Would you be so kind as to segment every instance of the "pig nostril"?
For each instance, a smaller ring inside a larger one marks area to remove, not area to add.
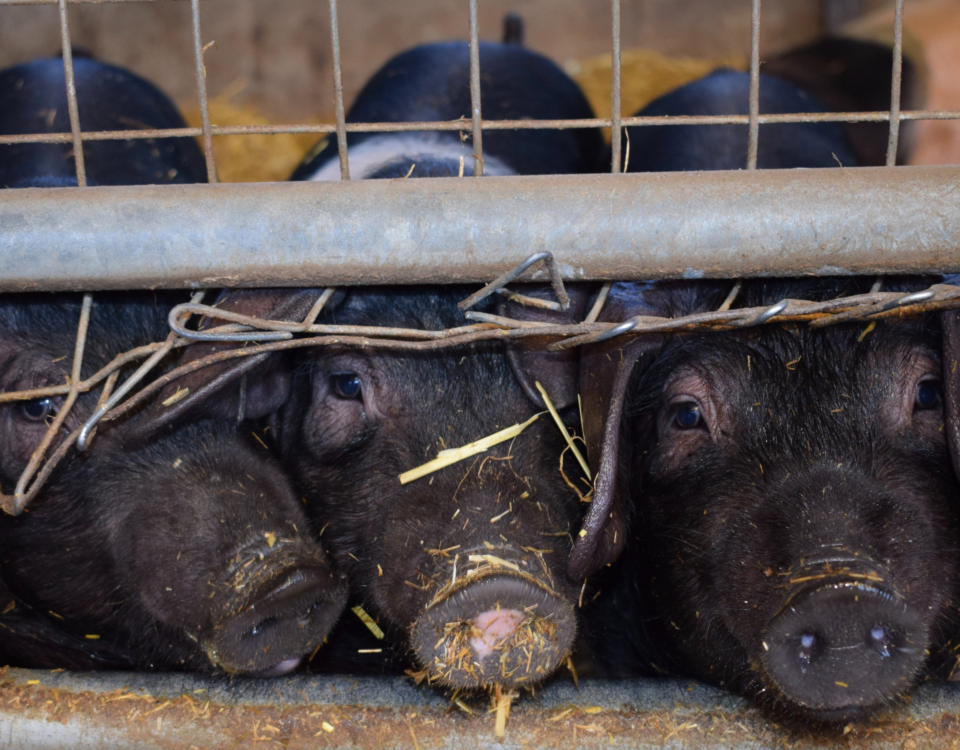
[[[250,636],[256,637],[261,634],[267,629],[278,621],[278,618],[274,617],[268,617],[258,622],[250,631]]]
[[[818,637],[813,633],[802,633],[799,639],[799,658],[802,664],[809,665],[813,657],[819,641]]]
[[[320,609],[323,604],[323,600],[318,599],[312,603],[305,613],[298,619],[302,623],[308,622],[312,616]]]
[[[873,627],[870,631],[870,642],[877,650],[883,658],[889,658],[893,647],[892,639],[887,629],[883,626],[877,626]]]

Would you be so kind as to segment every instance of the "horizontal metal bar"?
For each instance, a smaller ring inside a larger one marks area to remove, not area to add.
[[[251,747],[263,742],[291,748],[503,747],[536,749],[550,747],[710,748],[787,746],[801,750],[823,747],[839,736],[831,733],[792,733],[769,722],[758,710],[732,695],[688,680],[581,680],[579,688],[561,676],[533,694],[524,692],[512,707],[502,742],[494,741],[494,719],[487,696],[461,693],[456,703],[441,691],[415,687],[408,678],[340,677],[305,675],[259,680],[177,674],[113,673],[86,674],[10,669],[0,671],[0,750],[21,748],[105,750],[136,747]],[[951,747],[957,740],[960,687],[954,683],[921,686],[912,699],[889,709],[880,719],[851,723],[846,730],[862,750],[914,747]]]
[[[65,0],[69,4],[103,4],[126,3],[161,2],[170,1],[168,0]],[[38,5],[56,5],[59,0],[0,0],[0,7],[9,6]]]
[[[805,122],[885,122],[890,120],[889,112],[868,112],[779,114],[759,115],[758,124],[800,123]],[[482,130],[580,129],[594,127],[612,127],[611,117],[567,120],[502,120],[482,121]],[[304,133],[327,134],[336,132],[336,124],[328,123],[308,124],[211,126],[212,136],[247,135],[298,134]],[[354,133],[427,131],[471,131],[472,123],[468,120],[433,122],[375,123],[346,123],[346,132]],[[622,126],[640,126],[749,124],[749,115],[714,115],[710,116],[626,117],[621,119]],[[82,132],[82,141],[142,139],[165,137],[200,137],[203,129],[187,127],[172,129]],[[0,144],[71,142],[70,133],[0,135]],[[900,120],[945,120],[960,119],[960,110],[918,110],[901,112]],[[113,0],[128,2],[148,0]]]
[[[30,189],[0,191],[0,291],[278,285],[286,286],[453,282],[486,283],[542,249],[553,252],[564,280],[682,278],[854,273],[960,272],[960,166],[488,178],[342,182]]]

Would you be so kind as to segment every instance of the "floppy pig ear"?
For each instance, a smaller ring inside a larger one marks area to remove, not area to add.
[[[578,581],[615,561],[622,551],[626,540],[626,521],[618,479],[622,416],[628,388],[635,366],[641,357],[654,354],[661,346],[662,338],[658,336],[644,336],[626,344],[615,342],[585,347],[581,355],[580,387],[582,396],[583,426],[594,484],[593,498],[568,561],[568,577]]]
[[[941,313],[943,344],[943,374],[946,435],[955,474],[960,478],[960,310],[951,310]]]
[[[151,432],[162,426],[171,424],[187,414],[193,418],[202,417],[236,418],[241,410],[241,389],[224,391],[229,385],[248,375],[242,395],[242,409],[244,418],[258,418],[272,413],[286,401],[290,388],[290,373],[284,363],[269,352],[210,365],[188,374],[167,386],[156,400],[146,426]],[[224,290],[217,302],[217,309],[266,319],[290,321],[302,320],[323,290],[317,289],[253,289],[249,290]],[[187,347],[176,365],[181,366],[217,353],[238,348],[243,345],[233,342],[215,343],[197,342]],[[189,396],[165,408],[162,403],[175,393],[189,388]],[[200,328],[214,327],[220,323],[207,319]]]
[[[544,342],[532,338],[516,340],[506,346],[507,359],[517,380],[528,399],[539,409],[545,409],[546,405],[535,386],[536,381],[541,384],[558,410],[575,404],[577,400],[579,373],[579,353],[575,350],[549,351],[542,347]],[[497,314],[519,320],[552,324],[566,324],[579,322],[584,318],[589,291],[588,285],[572,284],[565,287],[571,302],[569,308],[562,312],[541,309],[513,301],[503,300],[498,305]],[[525,287],[523,293],[528,296],[549,300],[554,294],[549,285]]]

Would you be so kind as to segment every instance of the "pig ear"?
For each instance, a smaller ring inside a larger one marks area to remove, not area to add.
[[[540,382],[558,410],[577,403],[579,372],[579,355],[576,350],[546,351],[544,342],[533,338],[514,341],[506,346],[506,356],[514,375],[528,399],[539,409],[547,408],[534,383]],[[524,321],[561,324],[576,323],[583,319],[590,289],[585,285],[573,284],[566,287],[571,304],[566,311],[559,312],[532,307],[513,300],[504,300],[499,303],[497,313],[502,316]],[[553,293],[551,286],[537,286],[524,287],[523,295],[542,299],[552,299]]]
[[[568,576],[573,580],[580,580],[617,560],[626,542],[626,520],[624,503],[621,497],[623,490],[618,482],[622,419],[625,400],[632,375],[639,360],[646,356],[653,357],[663,343],[660,336],[644,336],[626,345],[614,343],[586,347],[581,356],[581,382],[584,435],[594,481],[593,499],[573,547],[568,563]]]
[[[943,344],[943,373],[945,416],[947,439],[955,474],[960,478],[960,310],[952,310],[941,313]]]
[[[266,353],[207,366],[185,376],[167,386],[157,399],[146,423],[138,432],[150,432],[177,421],[187,414],[192,418],[258,418],[268,415],[284,404],[290,392],[291,375],[283,358]],[[302,320],[322,292],[318,289],[257,289],[253,290],[224,290],[216,304],[219,309],[266,319],[293,321]],[[197,342],[186,348],[176,365],[184,365],[216,353],[237,348],[243,344]],[[189,389],[189,395],[167,408],[162,403],[184,389]],[[342,294],[328,301],[327,310],[342,299]],[[214,327],[220,323],[205,320],[200,327]],[[236,383],[236,388],[227,388]]]

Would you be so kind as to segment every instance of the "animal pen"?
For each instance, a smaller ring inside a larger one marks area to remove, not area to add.
[[[484,121],[480,103],[478,0],[450,0],[469,7],[472,118],[454,122],[357,124],[345,122],[340,29],[337,0],[328,0],[335,123],[299,125],[216,125],[211,117],[204,60],[207,47],[200,0],[189,0],[190,20],[180,31],[190,39],[201,125],[177,130],[81,131],[73,77],[70,14],[73,5],[161,0],[0,0],[0,25],[9,6],[48,5],[58,13],[71,125],[70,133],[0,136],[0,144],[72,143],[78,187],[0,191],[0,292],[125,289],[311,286],[328,288],[302,323],[283,323],[218,312],[199,297],[175,310],[169,339],[129,353],[86,380],[79,378],[85,323],[80,320],[72,380],[55,388],[0,395],[0,403],[53,394],[67,396],[67,406],[47,433],[48,445],[78,393],[102,388],[101,407],[44,463],[32,461],[13,494],[2,498],[9,513],[22,512],[65,453],[88,441],[97,422],[118,417],[173,381],[179,370],[154,379],[149,368],[166,353],[193,340],[253,342],[180,369],[282,349],[339,344],[398,349],[437,349],[485,339],[546,338],[557,348],[652,332],[711,330],[793,322],[818,326],[960,307],[960,288],[941,284],[911,295],[881,291],[825,302],[784,300],[769,308],[729,309],[742,278],[761,276],[960,273],[960,166],[895,167],[901,122],[960,118],[960,112],[900,109],[904,0],[896,1],[891,107],[889,111],[767,115],[759,107],[761,0],[739,0],[750,8],[750,114],[675,118],[626,117],[621,114],[621,0],[604,4],[611,32],[611,116],[579,121]],[[293,747],[559,747],[563,746],[700,747],[819,746],[818,739],[784,734],[742,699],[686,680],[630,681],[584,679],[577,685],[563,670],[545,687],[519,697],[507,721],[505,736],[495,737],[494,715],[403,678],[303,675],[261,680],[179,674],[46,672],[11,668],[0,671],[0,748],[244,747],[266,742]],[[565,281],[729,278],[732,294],[719,310],[678,319],[639,317],[619,324],[596,322],[604,296],[581,323],[535,324],[468,311],[469,325],[442,331],[323,325],[313,322],[333,287],[391,283],[468,283],[483,287],[461,305],[465,309],[489,293],[520,294],[523,281],[550,281],[556,298],[547,309],[566,309]],[[612,144],[610,175],[483,177],[483,134],[493,129],[608,127]],[[755,172],[763,125],[796,122],[889,122],[887,167]],[[442,180],[350,181],[347,132],[455,131],[470,137],[476,177]],[[660,127],[667,123],[748,126],[747,169],[738,172],[625,174],[620,152],[623,127]],[[214,142],[225,135],[337,134],[341,181],[230,184],[218,182]],[[202,140],[209,185],[88,187],[82,147],[87,141],[176,137]],[[960,743],[960,691],[952,684],[921,687],[912,700],[867,725],[850,725],[842,740],[855,748],[941,747]],[[191,313],[218,316],[220,327],[197,333],[180,324]],[[112,374],[133,360],[145,363],[123,383]]]

